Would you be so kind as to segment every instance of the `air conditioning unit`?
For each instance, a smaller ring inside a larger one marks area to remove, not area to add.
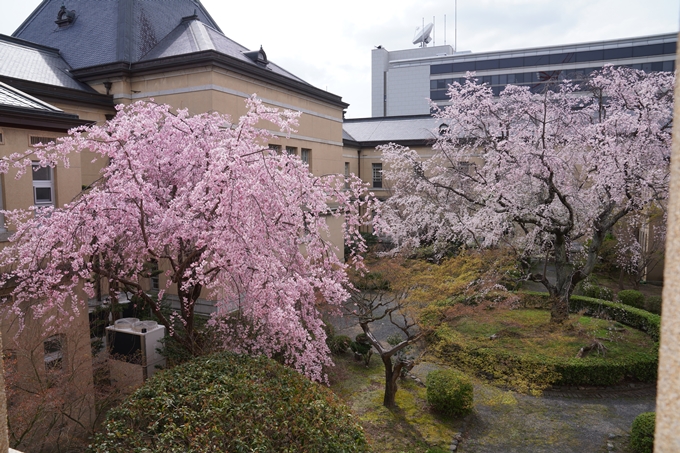
[[[113,326],[106,327],[107,335],[107,345],[110,357],[115,361],[122,362],[128,367],[140,367],[143,381],[154,375],[157,369],[166,365],[166,359],[156,351],[161,347],[161,342],[165,334],[165,327],[154,321],[140,321],[136,318],[123,318],[116,321]]]

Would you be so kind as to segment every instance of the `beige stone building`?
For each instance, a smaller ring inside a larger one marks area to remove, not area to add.
[[[262,48],[251,51],[224,35],[216,22],[198,0],[43,0],[11,36],[0,35],[0,156],[21,152],[64,135],[70,128],[84,124],[105,122],[116,114],[115,105],[151,99],[191,113],[218,112],[236,119],[246,112],[245,100],[255,93],[268,106],[301,111],[298,130],[289,137],[272,130],[275,137],[267,145],[274,149],[299,155],[315,175],[340,174],[344,173],[343,144],[343,113],[347,105],[340,97],[315,87],[277,65]],[[91,394],[92,382],[90,351],[87,320],[84,316],[63,332],[44,332],[39,324],[31,323],[15,340],[16,326],[8,319],[1,325],[5,351],[9,351],[27,375],[43,376],[56,360],[64,367],[77,371],[78,387]],[[34,205],[63,206],[98,177],[102,162],[94,163],[84,154],[72,156],[70,168],[41,168],[16,180],[14,171],[0,176],[0,209],[25,209]],[[329,218],[332,234],[330,238],[342,254],[341,219]],[[0,215],[0,247],[6,244],[11,232]],[[91,397],[83,399],[85,409],[77,418],[86,423],[92,401]],[[198,312],[209,313],[213,309],[209,300],[196,307]],[[164,285],[162,274],[159,282],[149,281],[149,285]]]

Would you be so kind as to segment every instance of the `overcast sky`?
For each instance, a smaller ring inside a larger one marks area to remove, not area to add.
[[[444,18],[446,14],[446,44],[454,44],[454,0],[344,0],[324,2],[317,0],[251,1],[202,0],[202,2],[226,36],[253,50],[262,45],[269,59],[315,86],[341,96],[350,105],[347,118],[370,117],[370,54],[374,46],[381,45],[391,51],[411,48],[414,31],[424,18],[426,23],[435,19],[434,39],[437,45],[444,44]],[[575,43],[678,32],[680,20],[680,1],[673,0],[458,0],[457,25],[457,50],[485,51],[518,49],[537,46]],[[0,17],[0,33],[10,35],[41,1],[39,0],[2,0],[3,8]],[[65,0],[65,6],[76,9],[77,0]]]

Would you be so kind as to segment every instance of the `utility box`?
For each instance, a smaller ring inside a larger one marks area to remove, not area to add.
[[[165,327],[154,321],[140,321],[136,318],[123,318],[116,321],[114,325],[106,327],[107,339],[107,345],[110,357],[114,360],[113,367],[118,362],[125,363],[118,368],[128,370],[127,375],[132,369],[137,376],[141,374],[142,382],[154,375],[158,368],[166,365],[166,359],[156,351],[161,347],[161,342],[165,334]],[[111,374],[116,374],[113,369]]]

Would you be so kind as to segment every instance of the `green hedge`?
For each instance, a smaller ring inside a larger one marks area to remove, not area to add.
[[[574,313],[583,311],[587,316],[610,319],[629,326],[647,333],[653,339],[658,342],[660,337],[660,316],[643,310],[620,303],[613,302],[582,296],[572,296],[570,300],[569,310]],[[547,293],[535,292],[520,292],[516,293],[521,297],[522,301],[527,301],[531,304],[536,304],[541,300],[545,301],[544,307],[548,307],[549,296]]]
[[[453,370],[438,370],[428,373],[426,390],[428,404],[436,411],[448,416],[460,416],[465,415],[471,412],[473,408],[473,387],[472,383],[468,377],[460,373]]]
[[[630,440],[630,446],[635,453],[652,453],[653,451],[655,424],[655,412],[646,412],[637,416],[632,425]]]
[[[539,391],[552,385],[615,385],[627,377],[643,382],[654,382],[657,376],[658,353],[645,354],[641,353],[630,355],[627,359],[614,361],[602,357],[590,356],[584,359],[574,358],[560,359],[539,354],[529,354],[517,355],[490,348],[471,348],[463,342],[446,338],[446,333],[440,330],[435,332],[433,341],[440,343],[435,349],[439,355],[481,375],[522,391]],[[660,330],[660,316],[622,304],[580,296],[572,296],[570,303],[570,312],[583,312],[587,316],[607,318],[646,332],[651,338],[658,342]],[[522,292],[520,295],[525,306],[548,306],[548,293]]]
[[[220,353],[211,356],[201,357],[156,375],[118,407],[110,411],[101,432],[96,435],[90,451],[98,453],[131,452],[213,452],[218,451],[243,452],[369,452],[363,432],[355,417],[328,388],[312,382],[295,372],[265,357],[254,358],[227,353]]]
[[[644,296],[640,291],[634,290],[620,290],[617,295],[618,301],[624,304],[635,307],[641,309],[645,309],[645,300]]]
[[[662,300],[662,296],[648,296],[645,301],[645,310],[649,312],[654,314],[661,315]]]

